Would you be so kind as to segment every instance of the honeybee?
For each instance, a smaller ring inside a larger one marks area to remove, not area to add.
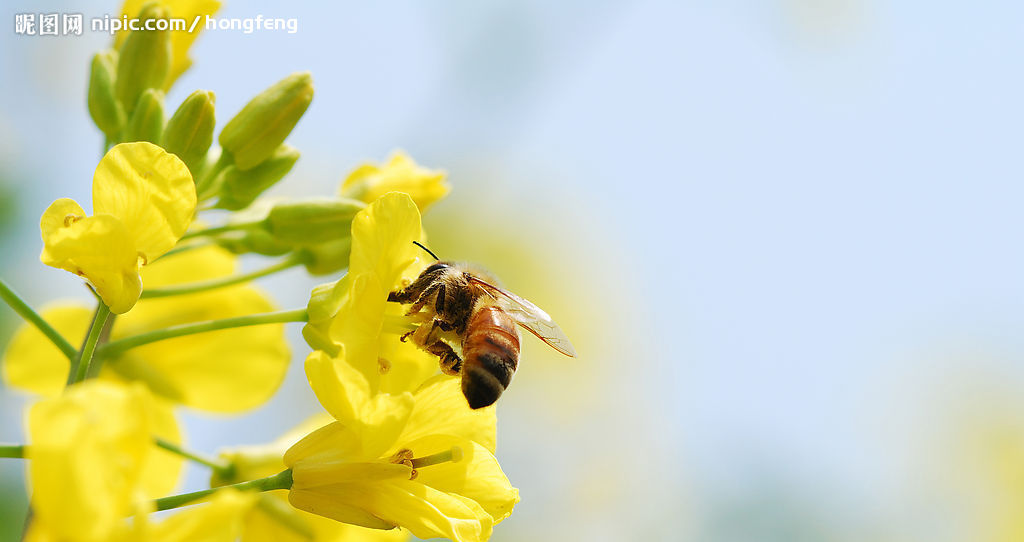
[[[517,367],[520,353],[520,339],[517,323],[562,354],[575,358],[575,352],[569,340],[548,314],[531,302],[494,285],[497,281],[486,273],[466,264],[437,260],[407,286],[389,294],[388,301],[411,305],[406,314],[422,321],[416,330],[405,334],[402,341],[410,339],[422,349],[438,357],[442,372],[449,375],[461,375],[461,388],[471,408],[477,409],[492,405],[508,386]],[[463,358],[459,356],[452,344],[459,345]],[[415,243],[436,258],[423,244]]]

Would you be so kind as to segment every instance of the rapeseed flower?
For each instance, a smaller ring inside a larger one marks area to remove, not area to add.
[[[240,412],[262,404],[275,392],[285,375],[290,358],[282,323],[227,329],[163,340],[133,348],[102,360],[101,379],[142,382],[158,397],[166,401],[212,412]],[[258,289],[249,285],[236,285],[210,291],[142,300],[135,309],[115,319],[110,335],[111,341],[184,323],[219,319],[271,311],[275,307]],[[4,379],[11,386],[50,396],[61,393],[69,368],[69,360],[34,327],[26,324],[13,337],[4,355],[3,364]],[[224,249],[208,246],[165,257],[142,270],[147,284],[154,287],[193,282],[229,276],[235,274],[236,258]],[[91,319],[91,309],[75,304],[62,304],[44,311],[41,316],[64,336],[76,340],[84,335]]]
[[[310,346],[333,355],[339,353],[343,344],[347,362],[361,372],[374,391],[397,392],[412,390],[437,370],[437,359],[408,342],[401,342],[398,336],[413,329],[414,323],[404,316],[404,309],[399,304],[387,302],[388,294],[417,276],[430,260],[425,252],[412,243],[424,240],[419,211],[411,197],[405,193],[391,192],[379,198],[357,214],[352,224],[352,244],[348,273],[339,281],[315,287],[308,305],[309,321],[302,332]]]
[[[459,541],[480,541],[489,538],[493,525],[507,517],[519,499],[518,492],[509,483],[493,455],[496,421],[493,407],[474,411],[465,404],[457,379],[439,375],[427,381],[414,392],[374,394],[362,373],[340,358],[332,358],[321,351],[312,353],[306,363],[307,376],[317,396],[336,421],[307,435],[284,454],[284,464],[292,469],[293,484],[288,501],[295,507],[343,522],[378,529],[405,528],[419,538],[444,537]]]
[[[385,164],[379,165],[369,163],[361,164],[348,175],[339,188],[339,196],[357,199],[370,203],[387,193],[393,191],[407,193],[415,202],[420,211],[424,211],[430,205],[446,196],[451,189],[446,180],[447,174],[444,170],[431,170],[418,165],[412,158],[402,151],[396,149]]]
[[[26,453],[34,523],[40,523],[39,529],[52,533],[56,539],[70,541],[104,541],[110,539],[123,518],[139,512],[147,499],[172,489],[180,471],[180,461],[155,447],[153,438],[166,429],[167,420],[146,388],[140,384],[125,385],[108,381],[92,380],[73,386],[60,396],[42,400],[29,408],[26,425],[30,444]]]
[[[261,493],[245,514],[240,542],[399,542],[409,539],[409,534],[398,530],[382,531],[342,523],[297,509],[290,505],[284,495],[276,493]],[[282,458],[286,450],[307,434],[334,421],[327,413],[321,413],[306,420],[271,443],[260,445],[238,446],[222,450],[218,457],[230,465],[230,477],[214,474],[210,484],[214,486],[261,478],[275,474],[286,468]]]
[[[90,282],[105,303],[115,315],[125,313],[135,305],[142,291],[141,267],[154,261],[173,247],[185,232],[192,220],[196,204],[196,192],[190,173],[181,159],[146,141],[116,145],[101,159],[93,178],[93,215],[89,217],[78,203],[68,198],[57,199],[41,216],[40,225],[44,247],[40,257],[44,264],[80,275]]]

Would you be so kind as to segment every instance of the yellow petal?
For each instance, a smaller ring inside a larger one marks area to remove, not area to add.
[[[152,262],[175,245],[191,223],[196,205],[196,191],[190,172],[179,158],[148,142],[135,142],[116,145],[101,160],[94,174],[93,189],[94,214],[108,214],[116,217],[123,223],[144,263]]]
[[[140,483],[140,489],[149,499],[154,499],[172,494],[178,486],[184,466],[184,458],[178,455],[158,447],[153,446],[142,471]],[[157,397],[152,401],[153,407],[150,412],[150,423],[153,436],[178,445],[184,445],[181,432],[175,417],[172,404]]]
[[[238,258],[227,250],[211,245],[164,257],[143,269],[142,275],[147,287],[156,288],[197,282],[230,276],[236,273],[238,265]]]
[[[420,210],[425,210],[429,205],[442,198],[451,190],[446,181],[446,172],[439,170],[431,170],[418,166],[413,159],[401,151],[395,151],[383,167],[372,164],[363,164],[350,173],[343,183],[339,191],[340,195],[370,203],[388,192],[402,192],[407,194],[413,199]]]
[[[28,471],[34,513],[61,538],[73,540],[106,540],[122,518],[132,513],[147,455],[152,449],[151,420],[152,400],[142,386],[126,387],[103,381],[91,380],[70,388],[60,397],[40,401],[29,409],[27,427],[29,436]]]
[[[337,488],[329,488],[303,489],[289,491],[288,498],[290,504],[296,508],[343,523],[374,529],[393,529],[396,525],[373,515],[358,505],[343,501],[336,494]]]
[[[438,358],[420,349],[411,341],[401,341],[393,334],[382,334],[377,346],[378,371],[382,373],[379,378],[379,391],[387,393],[400,393],[406,391],[414,391],[430,377],[438,372]],[[385,318],[403,318],[406,307],[396,303],[386,303],[384,308]]]
[[[408,268],[424,258],[423,251],[414,245],[412,241],[422,241],[420,214],[415,204],[407,194],[391,192],[382,196],[356,215],[352,227],[353,248],[350,263],[350,272],[354,274],[373,273],[381,285],[389,289],[399,284],[403,276],[411,278],[416,273],[408,272]]]
[[[350,289],[345,297],[345,301],[331,324],[331,336],[340,345],[344,345],[345,358],[348,363],[361,372],[373,391],[379,388],[380,373],[379,356],[379,348],[388,292],[373,273],[355,273],[350,269]],[[397,341],[397,337],[389,337],[393,340]]]
[[[402,480],[371,483],[343,484],[290,492],[289,498],[294,506],[324,516],[359,525],[374,527],[374,522],[384,528],[388,525],[397,525],[409,530],[414,535],[421,538],[442,537],[461,542],[477,542],[485,540],[490,536],[493,524],[491,516],[479,505],[470,499],[457,495],[445,493],[415,481]],[[357,522],[361,517],[366,523]]]
[[[408,447],[417,458],[449,450],[455,447],[459,448],[462,456],[458,461],[441,463],[417,469],[418,474],[416,481],[430,486],[443,492],[456,494],[469,498],[481,505],[491,516],[496,524],[508,517],[519,500],[518,490],[512,487],[492,452],[474,442],[445,435],[431,435],[408,443]]]
[[[334,422],[318,429],[298,441],[286,451],[283,457],[284,464],[289,468],[293,467],[301,461],[313,462],[318,461],[334,461],[344,459],[356,460],[366,457],[362,452],[362,446],[357,432],[351,427],[338,422]]]
[[[288,502],[286,494],[280,500],[277,495],[262,494],[258,503],[246,517],[241,542],[345,542],[406,542],[410,540],[409,532],[399,529],[381,530],[357,526],[309,513],[294,507]]]
[[[290,359],[283,323],[220,330],[160,341],[129,350],[121,356],[107,361],[104,367],[127,379],[143,381],[156,393],[170,400],[198,409],[217,412],[239,412],[258,406],[270,398],[283,381]],[[253,286],[239,285],[200,293],[142,300],[132,312],[116,320],[112,332],[112,340],[184,323],[220,319],[273,311],[276,307]],[[144,269],[145,280],[160,285],[174,284],[172,276],[189,282],[227,276],[234,273],[236,257],[219,248],[206,247],[163,258]]]
[[[312,389],[326,410],[339,421],[358,433],[363,456],[376,458],[392,447],[404,428],[413,407],[413,395],[407,392],[400,394],[372,394],[365,378],[342,358],[331,358],[324,353],[318,351],[310,354],[306,362],[306,373]]]
[[[77,202],[68,198],[61,198],[53,202],[44,213],[41,218],[40,224],[41,234],[44,241],[54,235],[60,230],[66,227],[72,222],[85,218],[87,214]]]
[[[293,490],[314,488],[339,483],[374,483],[386,480],[407,479],[411,478],[412,468],[402,464],[398,464],[385,461],[357,462],[336,461],[299,461],[293,468]]]
[[[414,393],[415,405],[403,432],[396,440],[401,443],[410,442],[431,435],[437,434],[463,438],[476,442],[492,453],[496,446],[496,422],[495,407],[490,407],[474,410],[469,407],[462,393],[459,378],[443,375],[438,375],[423,384],[421,388]],[[438,416],[442,411],[444,416]],[[417,456],[422,455],[417,450]]]
[[[3,373],[5,382],[10,386],[46,396],[55,396],[62,392],[68,377],[70,362],[59,349],[34,326],[26,323],[21,326],[9,342],[3,358]],[[92,319],[92,311],[84,307],[72,305],[59,305],[41,310],[41,317],[73,344],[77,344],[84,338]]]
[[[68,200],[56,200],[44,213],[41,219],[44,247],[40,257],[42,263],[74,273],[87,279],[94,287],[107,306],[116,314],[125,313],[133,307],[141,292],[142,284],[139,275],[139,256],[134,237],[120,220],[111,215],[103,214],[78,219],[68,218],[67,210],[81,209],[77,205],[71,206]]]
[[[406,542],[411,540],[409,533],[402,529],[398,528],[387,530],[372,529],[343,523],[307,513],[301,512],[313,526],[316,542]]]

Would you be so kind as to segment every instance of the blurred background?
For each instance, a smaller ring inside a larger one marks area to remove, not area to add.
[[[527,336],[517,379],[499,405],[498,459],[523,498],[512,517],[497,528],[493,540],[876,541],[1024,541],[1024,261],[1020,246],[1024,55],[1020,55],[1024,3],[985,1],[968,4],[866,0],[479,2],[341,2],[330,5],[225,0],[220,17],[296,17],[299,31],[204,31],[191,50],[195,63],[167,97],[171,108],[198,87],[216,92],[219,126],[259,91],[292,71],[311,70],[317,88],[313,104],[289,139],[303,157],[273,194],[330,195],[351,168],[402,147],[423,165],[447,169],[454,191],[424,217],[433,248],[446,258],[480,261],[502,278],[506,286],[548,310],[572,338],[581,357],[569,361]],[[118,14],[117,3],[13,0],[0,7],[0,162],[0,274],[33,305],[89,295],[74,276],[39,264],[38,216],[53,199],[67,196],[86,204],[102,141],[84,108],[89,58],[111,39],[87,28],[81,37],[16,36],[14,13]],[[308,353],[296,326],[289,328],[296,363],[273,401],[244,417],[212,417],[182,411],[191,448],[210,453],[222,446],[269,441],[318,408],[299,362]],[[14,459],[0,462],[0,540],[17,539],[24,514],[23,467]],[[260,282],[283,309],[304,306],[316,280],[296,270]],[[0,387],[0,442],[21,442],[25,394]],[[0,347],[18,325],[11,310],[0,309]],[[207,473],[192,467],[181,489],[199,488]]]

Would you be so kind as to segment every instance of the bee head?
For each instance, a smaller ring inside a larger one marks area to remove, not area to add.
[[[450,267],[450,263],[438,261],[426,268],[420,275],[425,275],[433,272],[438,270]]]

